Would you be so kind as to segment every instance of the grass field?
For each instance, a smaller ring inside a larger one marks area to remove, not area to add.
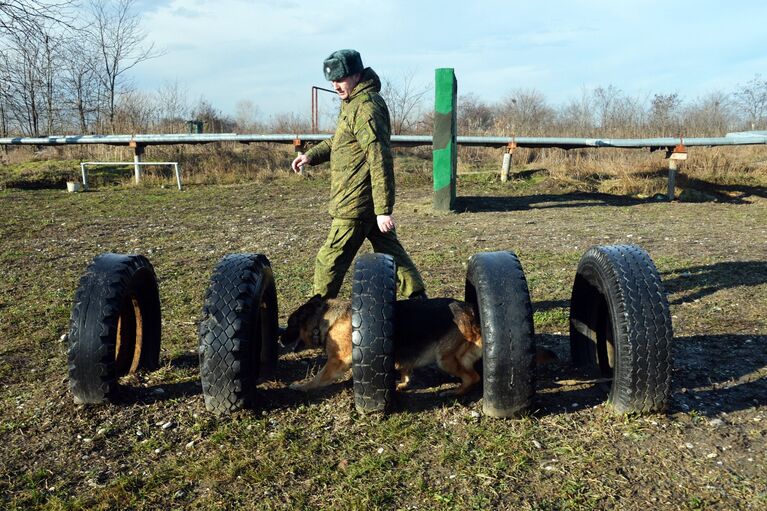
[[[482,175],[461,178],[458,214],[432,212],[430,183],[414,178],[400,182],[396,211],[400,238],[423,273],[430,295],[462,298],[467,258],[481,250],[515,250],[525,268],[534,306],[537,342],[555,351],[561,360],[538,370],[535,412],[519,420],[494,420],[481,416],[481,390],[458,400],[437,396],[437,391],[456,384],[430,368],[415,373],[413,390],[401,395],[397,410],[386,418],[355,413],[350,381],[309,396],[287,389],[287,384],[319,369],[319,352],[283,355],[276,380],[261,385],[259,407],[230,417],[214,417],[205,411],[197,369],[197,328],[203,295],[215,263],[228,252],[262,252],[270,258],[276,278],[281,322],[310,294],[314,255],[327,234],[327,178],[284,177],[234,185],[190,186],[180,193],[171,187],[105,187],[77,195],[51,189],[0,191],[0,509],[33,509],[763,509],[767,506],[767,199],[759,186],[721,202],[673,203],[595,193],[560,192],[539,188],[540,172],[528,172],[507,186]],[[604,393],[597,385],[557,385],[557,381],[580,378],[568,365],[568,312],[570,291],[578,260],[590,245],[637,242],[651,254],[663,277],[675,325],[673,391],[669,413],[642,417],[616,416],[603,405]],[[77,280],[95,255],[107,251],[144,254],[152,261],[159,279],[163,318],[161,370],[123,378],[120,402],[91,408],[75,406],[67,386],[65,335]]]

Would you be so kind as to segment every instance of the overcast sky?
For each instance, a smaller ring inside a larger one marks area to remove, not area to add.
[[[280,111],[310,116],[311,85],[325,86],[321,61],[334,50],[351,47],[361,52],[364,64],[395,81],[409,74],[419,86],[432,86],[435,67],[454,67],[461,94],[472,93],[490,103],[501,99],[517,88],[539,89],[553,105],[560,104],[592,87],[613,85],[630,95],[677,92],[688,101],[717,90],[728,91],[760,74],[767,75],[767,1],[655,1],[633,2],[614,0],[572,1],[546,1],[316,0],[299,1],[255,0],[139,0],[148,40],[165,50],[165,55],[137,67],[133,76],[141,89],[154,90],[164,82],[178,81],[187,91],[192,104],[203,96],[222,112],[233,114],[238,100],[252,100],[264,120]]]

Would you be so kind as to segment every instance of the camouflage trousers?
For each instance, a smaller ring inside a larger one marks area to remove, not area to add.
[[[334,218],[332,222],[329,234],[324,244],[320,249],[316,257],[314,279],[314,294],[319,294],[327,298],[336,298],[345,275],[355,256],[365,239],[370,241],[375,252],[392,255],[397,265],[397,277],[399,293],[406,298],[424,291],[424,284],[416,267],[399,241],[394,230],[382,234],[375,222]]]

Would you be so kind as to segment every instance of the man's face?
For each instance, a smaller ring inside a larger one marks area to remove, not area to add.
[[[355,74],[343,78],[339,80],[335,80],[331,81],[334,89],[342,100],[348,99],[351,93],[354,88],[359,82],[360,74]]]

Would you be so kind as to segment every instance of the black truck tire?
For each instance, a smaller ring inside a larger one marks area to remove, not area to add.
[[[77,404],[91,404],[100,403],[115,397],[118,378],[141,369],[155,369],[159,364],[161,333],[161,317],[159,293],[155,272],[149,260],[145,256],[105,253],[95,257],[80,280],[75,294],[70,323],[68,357],[69,385]]]
[[[202,387],[206,409],[217,414],[230,413],[253,405],[256,386],[260,378],[267,378],[274,374],[278,353],[277,300],[274,279],[269,261],[264,255],[250,253],[224,255],[215,268],[205,295],[199,331],[199,350]]]
[[[465,287],[465,300],[473,305],[480,321],[483,346],[483,414],[492,417],[516,417],[528,411],[534,395],[535,346],[532,307],[528,287],[521,264],[513,251],[477,253],[469,259]]]
[[[359,413],[387,412],[391,407],[394,395],[396,377],[394,369],[394,312],[396,297],[396,264],[391,256],[377,253],[363,255],[357,258],[354,269],[351,304],[352,314],[352,325],[353,361],[352,365],[355,406]]]
[[[603,377],[613,377],[607,401],[619,413],[645,413],[661,411],[666,408],[670,394],[672,361],[671,354],[673,334],[669,306],[659,273],[647,252],[635,245],[592,246],[582,257],[579,263],[572,291],[570,310],[570,338],[572,363],[577,366],[596,369]]]

